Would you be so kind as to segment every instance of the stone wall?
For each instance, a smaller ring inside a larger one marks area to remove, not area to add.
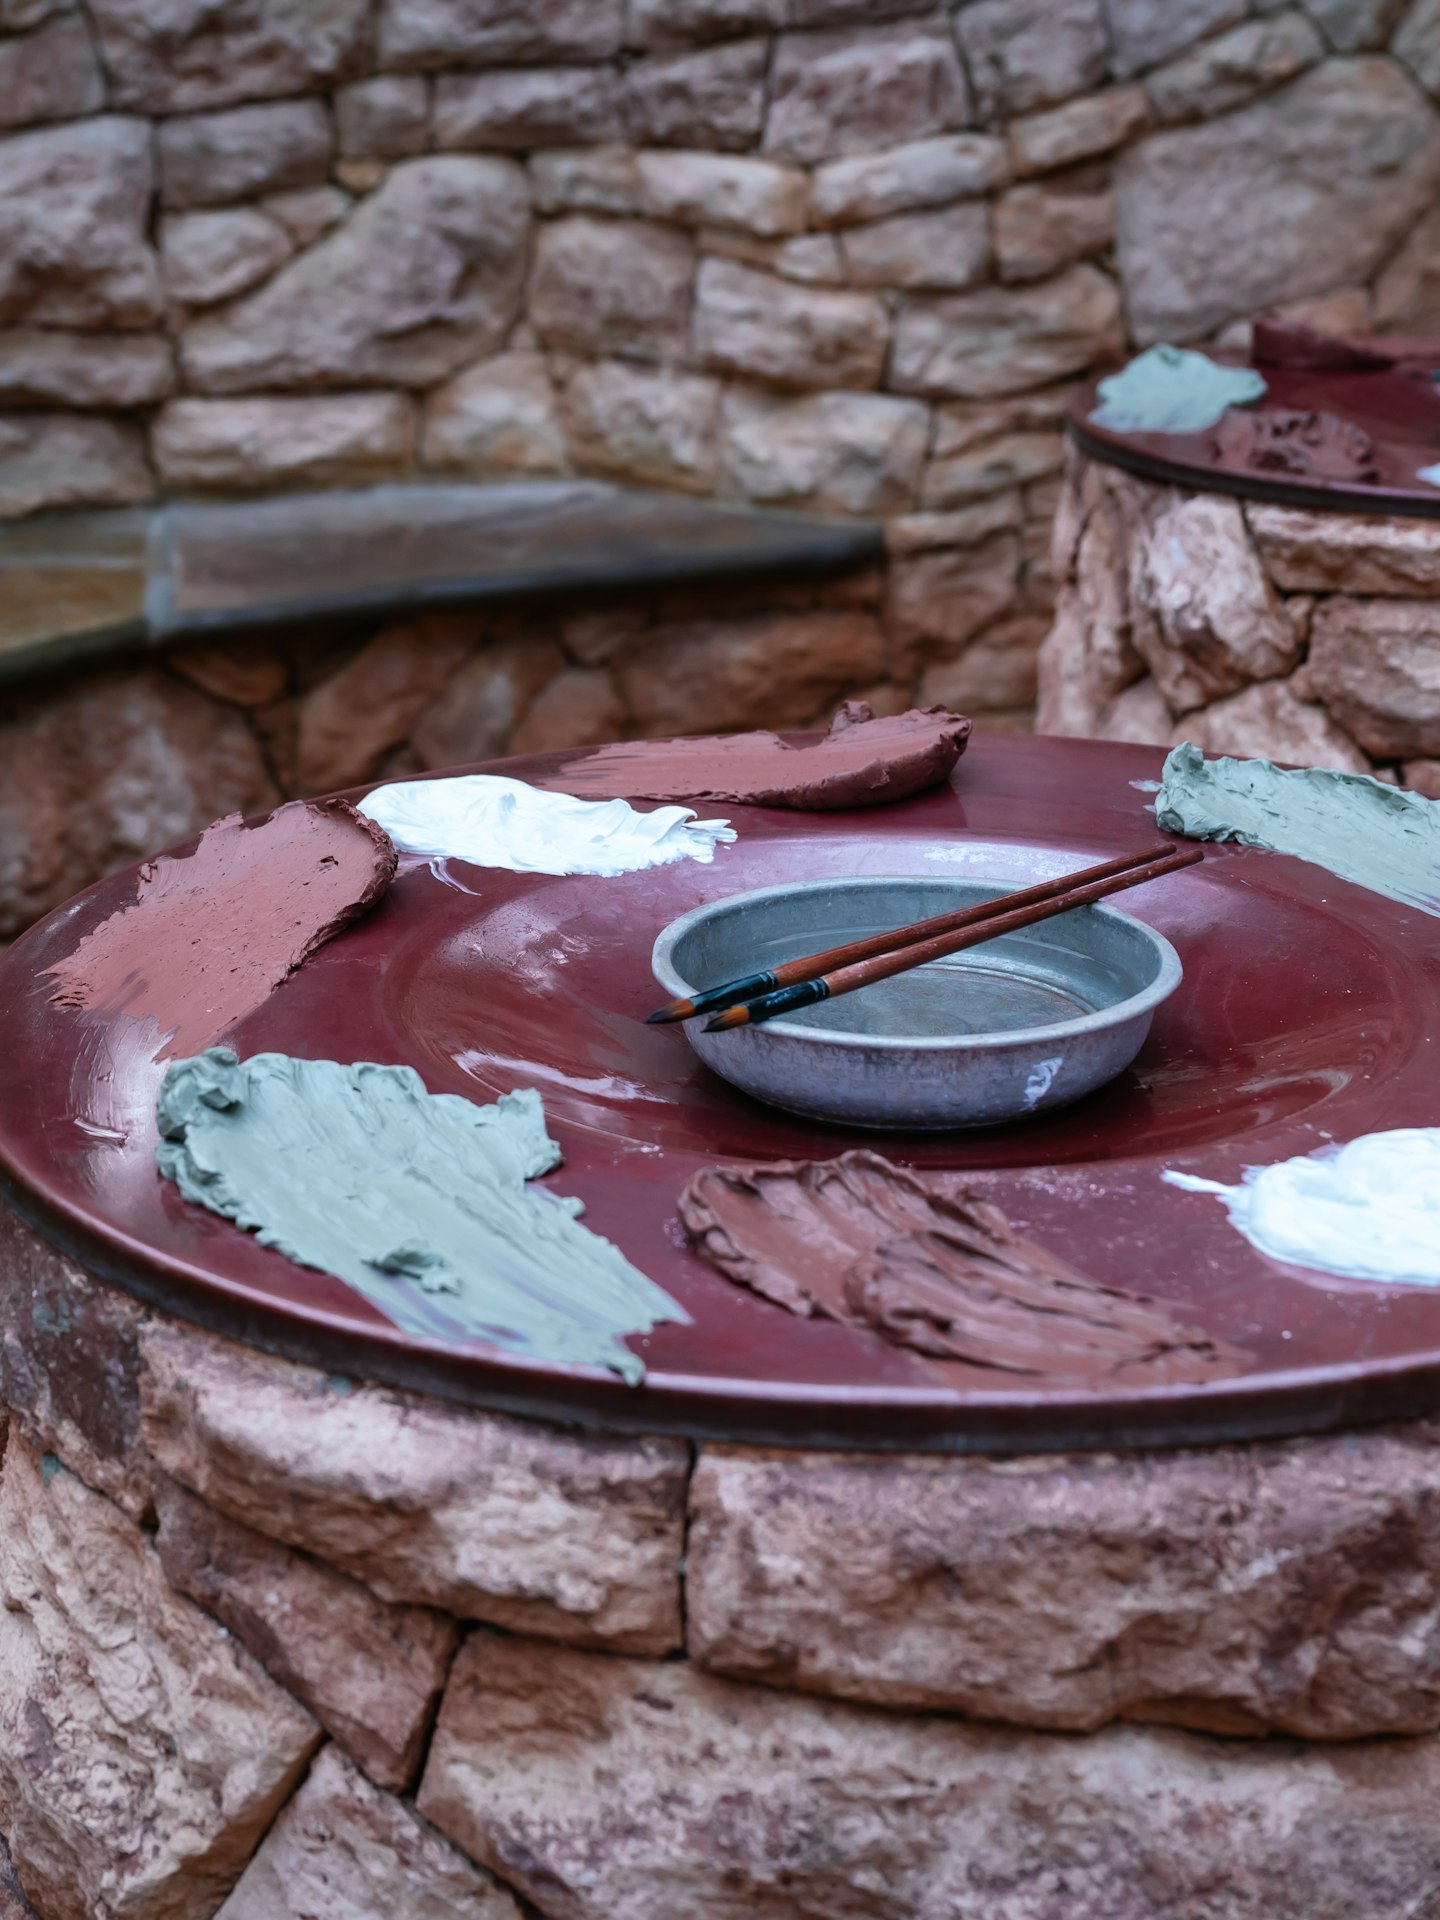
[[[1440,1902],[1440,1433],[1427,1421],[1349,1435],[1147,1454],[964,1459],[779,1451],[587,1434],[466,1409],[271,1357],[194,1329],[101,1284],[0,1213],[0,1916],[35,1920],[746,1920],[949,1920],[972,1911],[988,1920],[1403,1920]]]
[[[419,474],[599,473],[653,486],[890,519],[895,547],[885,620],[934,670],[925,697],[958,698],[982,712],[1025,705],[1050,607],[1045,551],[1068,385],[1077,376],[1157,337],[1201,337],[1267,302],[1356,326],[1440,329],[1440,32],[1430,0],[964,0],[535,0],[339,0],[322,10],[271,0],[196,9],[172,0],[0,0],[0,514],[181,492],[274,489]]]
[[[1206,751],[1368,773],[1440,800],[1440,521],[1304,510],[1155,485],[1071,450],[1055,527],[1054,560],[1059,586],[1055,624],[1041,652],[1038,723],[1043,731],[1151,745],[1193,741]]]

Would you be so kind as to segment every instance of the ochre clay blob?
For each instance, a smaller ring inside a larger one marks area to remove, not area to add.
[[[818,1315],[869,1332],[926,1356],[1012,1373],[1088,1381],[1201,1381],[1235,1372],[1248,1357],[1183,1323],[1156,1301],[1105,1286],[1015,1232],[997,1208],[964,1189],[949,1193],[863,1148],[828,1161],[708,1168],[692,1180],[679,1200],[680,1220],[704,1257],[726,1276],[801,1316]]]
[[[86,935],[72,953],[47,971],[56,983],[50,998],[58,1005],[152,1019],[168,1039],[157,1058],[200,1051],[255,1008],[316,950],[367,911],[382,896],[396,870],[397,854],[384,830],[343,801],[288,802],[252,828],[234,814],[206,828],[192,854],[148,860],[139,870],[135,899]]]
[[[1228,411],[1215,432],[1217,450],[1223,462],[1261,472],[1280,472],[1323,481],[1356,481],[1373,484],[1380,478],[1374,441],[1361,427],[1327,411],[1262,408],[1256,411]]]
[[[622,1341],[663,1321],[687,1321],[687,1313],[605,1239],[578,1223],[582,1203],[527,1184],[560,1164],[561,1150],[547,1134],[539,1094],[529,1089],[506,1094],[490,1105],[428,1092],[418,1072],[406,1066],[307,1060],[264,1052],[240,1064],[232,1050],[217,1048],[170,1065],[157,1101],[159,1169],[187,1199],[256,1232],[258,1240],[300,1264],[340,1276],[408,1333],[449,1341],[475,1339],[540,1360],[605,1367],[638,1382],[645,1367]]]
[[[563,765],[549,781],[581,796],[699,799],[819,811],[867,807],[900,800],[947,780],[963,751],[971,729],[970,720],[937,707],[878,719],[866,703],[851,701],[840,707],[825,739],[797,748],[770,732],[631,742],[604,747]]]

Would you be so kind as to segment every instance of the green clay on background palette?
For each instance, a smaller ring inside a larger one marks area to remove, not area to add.
[[[1098,404],[1089,416],[1093,424],[1112,432],[1199,433],[1215,424],[1230,407],[1261,400],[1267,392],[1266,380],[1252,369],[1222,366],[1205,355],[1167,345],[1148,348],[1119,373],[1098,382]]]

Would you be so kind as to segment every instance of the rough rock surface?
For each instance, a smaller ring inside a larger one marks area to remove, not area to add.
[[[581,215],[547,224],[538,234],[530,294],[530,317],[546,344],[583,352],[616,353],[628,358],[651,360],[677,348],[683,342],[693,269],[693,250],[688,238],[675,231],[638,222],[604,222]]]
[[[1173,710],[1181,713],[1248,684],[1287,672],[1299,659],[1299,636],[1271,586],[1248,539],[1244,517],[1237,502],[1217,495],[1197,495],[1160,514],[1136,551],[1131,585],[1138,614],[1132,638]]]
[[[499,346],[518,308],[530,209],[523,170],[509,159],[450,154],[401,162],[383,185],[327,237],[282,268],[270,283],[235,304],[196,320],[182,335],[182,359],[190,385],[203,392],[231,392],[250,387],[332,387],[392,381],[403,386],[431,384]]]
[[[758,37],[682,55],[651,58],[631,66],[627,76],[626,116],[631,138],[645,144],[689,148],[748,149],[759,139],[765,110],[765,80],[770,51],[767,41]]]
[[[928,642],[939,642],[948,654],[966,645],[991,622],[1014,608],[1019,598],[1020,548],[1013,534],[998,533],[972,546],[939,548],[895,559],[887,582],[886,625],[894,642],[909,663]]]
[[[297,702],[294,777],[303,792],[322,793],[345,787],[376,775],[387,752],[402,743],[424,710],[445,688],[470,651],[474,625],[464,615],[430,615],[385,629]]]
[[[1358,773],[1371,773],[1371,763],[1347,735],[1331,720],[1324,707],[1302,700],[1294,688],[1299,675],[1290,680],[1273,680],[1260,683],[1184,717],[1169,737],[1172,745],[1191,740],[1209,754],[1266,758],[1288,765],[1323,767]]]
[[[1146,671],[1133,643],[1129,582],[1132,534],[1179,498],[1172,491],[1145,487],[1119,470],[1070,455],[1066,487],[1054,526],[1053,560],[1058,586],[1054,625],[1039,654],[1038,730],[1080,736],[1096,734],[1109,705]]]
[[[7,1207],[0,1206],[0,1397],[12,1426],[37,1452],[58,1456],[70,1469],[137,1519],[145,1519],[151,1508],[149,1463],[139,1443],[138,1331],[144,1310],[129,1296],[99,1282],[57,1252]]]
[[[1392,596],[1440,594],[1440,526],[1432,520],[1316,511],[1250,502],[1244,511],[1258,554],[1276,586],[1286,591]]]
[[[133,408],[166,399],[175,383],[172,353],[168,341],[158,335],[134,333],[108,335],[25,327],[0,331],[0,401],[83,407]]]
[[[232,208],[167,216],[162,225],[162,258],[167,291],[174,300],[193,306],[209,305],[240,295],[267,278],[294,252],[294,242],[283,223],[266,212],[248,208]]]
[[[300,100],[239,107],[224,112],[181,116],[161,122],[158,138],[161,200],[168,207],[183,208],[232,203],[252,194],[311,187],[324,182],[330,153],[331,133],[328,113],[317,100]]]
[[[405,4],[387,6],[380,27],[380,56],[383,65],[434,67],[455,59],[473,65],[544,62],[555,59],[604,60],[619,51],[623,30],[621,0],[530,0],[518,7],[509,0],[405,0]]]
[[[537,638],[505,638],[482,648],[455,672],[438,697],[423,711],[411,734],[412,744],[426,768],[437,769],[492,757],[504,751],[522,714],[544,684],[562,672],[565,658],[553,641]]]
[[[896,323],[891,384],[901,391],[947,397],[984,397],[1010,393],[1080,372],[1119,350],[1121,337],[1119,297],[1112,281],[1092,265],[1082,264],[1053,279],[1014,289],[991,288],[951,297],[920,295],[902,301]]]
[[[1124,155],[1117,168],[1119,257],[1132,333],[1140,343],[1197,336],[1237,315],[1362,280],[1378,266],[1430,201],[1440,180],[1440,120],[1399,66],[1378,58],[1330,61],[1252,105],[1203,125],[1152,134]]]
[[[0,127],[69,118],[96,111],[105,104],[104,82],[84,20],[75,13],[50,20],[26,36],[0,40]]]
[[[884,513],[905,506],[912,500],[926,448],[928,425],[925,409],[918,403],[886,395],[831,392],[791,399],[760,389],[735,388],[726,396],[723,411],[724,461],[727,475],[744,497],[769,504],[857,513]]]
[[[321,1375],[171,1326],[143,1332],[142,1424],[147,1445],[163,1469],[227,1516],[339,1567],[391,1602],[426,1605],[579,1643],[662,1653],[677,1645],[686,1451],[679,1442],[594,1440],[503,1418],[491,1418],[367,1386],[341,1388]]]
[[[424,78],[417,75],[383,75],[339,89],[334,100],[337,140],[340,153],[347,158],[393,158],[424,151],[429,119],[429,89]]]
[[[613,360],[581,368],[566,388],[563,410],[569,448],[578,467],[636,482],[704,492],[713,484],[716,460],[716,427],[720,398],[720,384],[709,376],[691,375]]]
[[[214,1920],[522,1920],[514,1897],[416,1818],[407,1806],[371,1785],[330,1745],[316,1758],[305,1781],[283,1812]]]
[[[1440,1725],[1440,1450],[1426,1431],[1367,1435],[1363,1450],[1343,1438],[1181,1453],[1029,1458],[1000,1463],[704,1449],[691,1488],[686,1634],[692,1659],[738,1679],[1021,1724],[1089,1730],[1117,1717],[1157,1721],[1232,1734],[1282,1732],[1327,1740],[1430,1731]]]
[[[477,362],[426,396],[424,422],[424,464],[434,470],[474,474],[493,472],[553,473],[564,470],[567,450],[545,357],[535,352],[511,352]]]
[[[158,319],[162,306],[159,265],[147,238],[147,219],[153,180],[150,128],[141,120],[106,116],[73,125],[39,129],[0,140],[0,322],[89,327],[137,327]]]
[[[0,412],[0,517],[20,517],[47,508],[83,505],[120,506],[144,500],[154,491],[140,428],[124,421],[92,415],[51,412]]]
[[[160,479],[168,486],[184,490],[252,491],[286,486],[365,485],[404,475],[411,461],[414,439],[413,407],[407,396],[394,393],[355,393],[218,399],[175,399],[155,421],[152,443]]]
[[[451,1619],[427,1608],[388,1605],[359,1582],[221,1515],[163,1474],[156,1479],[157,1551],[170,1585],[212,1613],[288,1692],[301,1702],[377,1784],[402,1792],[411,1785],[457,1638]]]
[[[708,366],[788,384],[866,388],[876,384],[884,364],[889,325],[885,307],[875,295],[854,291],[832,291],[792,285],[771,275],[728,261],[706,260],[696,280],[694,338],[697,353]]]
[[[1318,603],[1313,619],[1307,677],[1312,694],[1324,703],[1332,718],[1369,753],[1381,759],[1440,755],[1440,600],[1361,599],[1338,595]]]
[[[1100,0],[976,0],[957,14],[956,28],[975,87],[980,117],[989,120],[1025,113],[1086,91],[1104,79],[1108,64],[1108,32]]]
[[[288,95],[344,77],[362,59],[369,12],[366,0],[330,0],[321,8],[299,0],[248,0],[245,6],[223,9],[195,6],[192,0],[93,0],[90,8],[118,104],[148,112],[169,113],[274,95]]]
[[[968,125],[970,116],[968,91],[955,44],[942,23],[906,21],[859,30],[786,34],[777,43],[765,137],[766,150],[805,165],[844,154],[914,140]]]
[[[48,1920],[205,1920],[247,1860],[319,1738],[314,1722],[202,1613],[170,1592],[141,1531],[103,1497],[11,1435],[0,1482],[0,1814],[21,1886]]]
[[[885,666],[882,635],[873,617],[862,612],[820,610],[720,621],[697,619],[664,624],[616,658],[617,679],[640,736],[665,738],[693,727],[692,715],[705,713],[713,730],[738,730],[763,724],[782,727],[806,725],[845,689],[880,677]]]
[[[811,208],[813,218],[821,225],[866,221],[980,195],[1005,181],[1007,163],[1004,143],[990,135],[963,133],[891,146],[880,151],[833,161],[817,168],[813,176]]]
[[[89,675],[60,694],[31,693],[10,698],[0,724],[0,899],[6,903],[0,937],[13,933],[94,878],[182,839],[230,811],[254,812],[274,804],[279,797],[253,737],[238,714],[207,701],[197,691],[156,668]]]
[[[1229,1741],[1132,1727],[1072,1740],[772,1694],[703,1676],[685,1664],[607,1659],[478,1634],[464,1648],[447,1694],[418,1802],[424,1815],[557,1920],[665,1920],[702,1912],[708,1920],[813,1920],[819,1915],[885,1920],[949,1920],[972,1911],[988,1920],[1189,1920],[1208,1912],[1229,1920],[1345,1920],[1423,1912],[1440,1878],[1440,1841],[1432,1811],[1440,1780],[1440,1741],[1388,1741],[1337,1748]]]

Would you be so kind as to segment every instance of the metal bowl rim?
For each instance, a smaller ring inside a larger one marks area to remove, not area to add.
[[[851,1049],[940,1052],[1006,1050],[1039,1040],[1065,1040],[1106,1030],[1153,1011],[1177,989],[1183,976],[1181,960],[1170,940],[1134,915],[1098,902],[1084,909],[1123,923],[1139,932],[1159,957],[1158,977],[1143,990],[1098,1012],[1064,1021],[990,1034],[939,1036],[875,1036],[816,1028],[782,1018],[763,1023],[766,1033],[814,1044]],[[828,879],[770,886],[729,895],[694,907],[664,927],[652,947],[652,973],[660,986],[674,997],[686,997],[694,985],[678,975],[669,958],[675,947],[693,926],[723,907],[775,897],[844,886],[861,889],[933,877],[901,874],[889,876],[869,875],[849,880]],[[959,884],[1006,885],[1006,881],[967,874]]]

